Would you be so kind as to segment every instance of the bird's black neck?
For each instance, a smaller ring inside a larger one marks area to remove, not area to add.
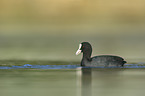
[[[84,51],[83,53],[83,57],[81,62],[81,66],[85,66],[85,62],[90,62],[91,60],[91,54],[92,52],[91,51],[86,53]]]
[[[91,53],[83,53],[83,59],[88,59],[88,61],[91,57]]]

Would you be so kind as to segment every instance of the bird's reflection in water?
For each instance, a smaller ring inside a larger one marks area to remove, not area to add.
[[[91,87],[92,81],[92,71],[91,73],[92,69],[90,68],[82,68],[82,75],[81,80],[82,84],[82,88],[81,92],[82,96],[91,96],[91,92],[92,94],[91,89],[92,85]]]
[[[92,87],[91,89],[92,85],[91,87],[92,81],[92,69],[90,68],[83,68],[79,71],[78,71],[80,79],[79,80],[80,85],[79,83],[80,87],[80,91],[79,89],[80,93],[78,96],[91,96],[92,90],[91,91]]]

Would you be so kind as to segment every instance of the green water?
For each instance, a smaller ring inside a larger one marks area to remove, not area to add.
[[[0,88],[0,92],[1,96],[41,96],[39,95],[46,96],[59,96],[57,95],[64,96],[75,96],[76,94],[76,76],[74,71],[70,70],[0,70],[0,82],[1,80]]]
[[[111,69],[113,70],[105,70],[107,71],[101,70],[99,71],[96,69],[93,74],[92,87],[93,96],[97,96],[95,95],[102,96],[143,96],[145,93],[144,88],[145,90],[145,81],[144,83],[145,77],[145,70],[143,69],[133,69],[129,70],[129,69],[124,70],[116,69],[118,70]]]
[[[62,70],[64,69],[56,70],[50,70],[30,69],[11,69],[9,70],[0,70],[0,95],[3,96],[41,96],[39,95],[46,96],[97,96],[143,96],[145,93],[144,88],[145,90],[145,81],[144,83],[145,77],[145,73],[144,69],[89,69],[89,71],[84,70],[80,69],[68,69]]]

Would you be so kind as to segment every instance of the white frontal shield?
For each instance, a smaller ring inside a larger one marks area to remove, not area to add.
[[[81,50],[80,50],[82,46],[82,43],[81,45],[80,43],[79,48],[76,53],[76,55],[79,55],[81,52]]]

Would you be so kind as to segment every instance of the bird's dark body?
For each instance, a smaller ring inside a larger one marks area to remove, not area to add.
[[[81,66],[88,66],[92,67],[99,66],[106,66],[104,67],[113,66],[119,66],[123,67],[126,62],[125,60],[124,62],[124,59],[122,57],[110,55],[98,55],[100,56],[96,56],[89,59],[85,58],[87,59],[83,58],[81,62]]]

